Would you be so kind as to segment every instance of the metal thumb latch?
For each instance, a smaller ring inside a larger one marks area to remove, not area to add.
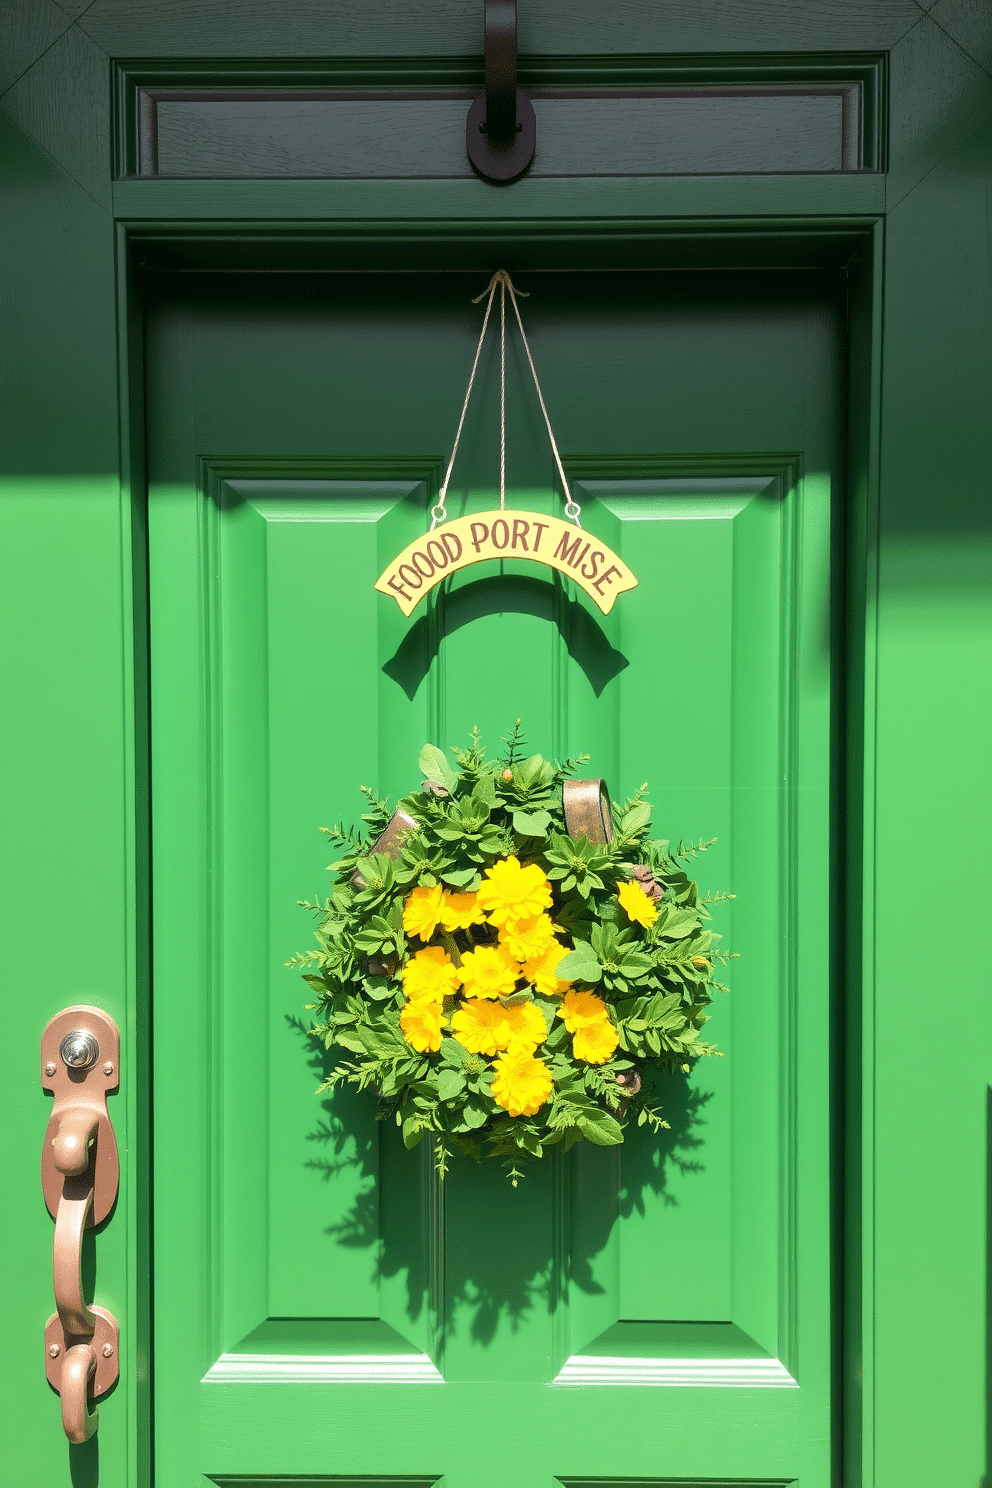
[[[102,1222],[111,1212],[118,1192],[119,1166],[116,1142],[106,1103],[107,1094],[119,1087],[120,1038],[115,1020],[97,1008],[81,1005],[62,1010],[47,1025],[41,1039],[42,1084],[54,1094],[54,1105],[43,1144],[41,1170],[44,1198],[54,1221],[53,1282],[57,1312],[48,1320],[45,1332],[47,1380],[61,1396],[63,1426],[70,1443],[85,1443],[97,1430],[98,1413],[90,1404],[109,1390],[119,1376],[119,1326],[112,1314],[83,1300],[82,1249],[85,1230]]]

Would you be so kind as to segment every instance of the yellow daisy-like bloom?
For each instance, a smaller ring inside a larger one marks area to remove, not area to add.
[[[525,963],[522,969],[523,975],[533,984],[537,991],[549,996],[556,995],[566,991],[572,984],[568,981],[559,979],[555,974],[557,966],[568,952],[557,941],[553,941],[541,954]]]
[[[459,983],[458,971],[442,947],[428,947],[416,953],[402,969],[401,976],[405,993],[410,1002],[428,1002],[441,1003],[445,996],[456,994]]]
[[[612,1057],[618,1045],[619,1039],[618,1031],[606,1017],[586,1026],[580,1027],[574,1032],[572,1044],[573,1053],[576,1058],[591,1064],[603,1064]]]
[[[507,1048],[511,1037],[510,1011],[497,1002],[477,999],[463,1005],[454,1013],[451,1024],[454,1038],[470,1052],[491,1055]]]
[[[434,934],[440,918],[444,895],[444,891],[441,884],[429,887],[418,887],[412,890],[405,900],[403,915],[403,927],[407,934],[417,936],[425,942]]]
[[[529,1001],[505,1009],[510,1028],[508,1047],[510,1053],[524,1052],[532,1055],[547,1036],[547,1025],[539,1007]]]
[[[605,1002],[594,993],[570,991],[563,998],[562,1006],[557,1009],[557,1016],[562,1018],[567,1029],[574,1034],[578,1030],[607,1020],[608,1016]]]
[[[630,920],[639,923],[645,928],[650,928],[657,918],[657,909],[653,899],[635,882],[630,880],[621,883],[618,887],[618,900]]]
[[[499,930],[499,941],[520,963],[532,960],[557,943],[555,939],[554,927],[550,917],[546,912],[532,918],[501,926]]]
[[[546,1064],[529,1053],[509,1051],[500,1055],[496,1062],[496,1076],[490,1088],[495,1102],[513,1116],[535,1114],[550,1096],[553,1084],[551,1073]]]
[[[480,946],[475,951],[464,954],[459,970],[465,996],[469,998],[496,998],[508,995],[514,991],[519,971],[516,960],[501,946]]]
[[[540,867],[535,864],[521,865],[517,857],[512,855],[495,863],[487,870],[477,895],[479,903],[495,926],[516,926],[520,921],[531,919],[550,907],[552,902],[551,886]]]
[[[422,1053],[438,1051],[441,1047],[443,1019],[441,1007],[435,1002],[423,1001],[407,1002],[400,1012],[400,1025],[406,1040],[414,1049]]]
[[[491,1055],[504,1050],[532,1054],[547,1035],[546,1023],[540,1011],[532,1002],[509,1007],[491,1000],[476,999],[466,1003],[454,1013],[451,1024],[454,1037],[470,1052]]]
[[[468,929],[471,925],[485,923],[485,916],[478,904],[476,893],[456,893],[445,890],[440,912],[440,922],[445,929],[451,932]]]

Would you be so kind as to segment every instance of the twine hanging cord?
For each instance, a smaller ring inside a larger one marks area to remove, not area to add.
[[[451,455],[436,504],[431,510],[431,530],[447,519],[446,497],[497,289],[500,293],[500,335],[501,347],[500,376],[500,507],[505,510],[505,369],[506,327],[505,305],[508,292],[533,380],[565,498],[565,515],[579,527],[581,507],[573,499],[552,428],[517,302],[517,296],[528,297],[526,292],[516,290],[507,271],[497,270],[484,293],[474,299],[472,303],[480,303],[488,294],[488,301],[461,411]]]

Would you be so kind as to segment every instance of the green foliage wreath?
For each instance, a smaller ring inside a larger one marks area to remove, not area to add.
[[[601,784],[572,780],[586,756],[559,764],[525,753],[518,720],[501,759],[488,762],[476,729],[467,750],[452,750],[457,769],[431,744],[421,752],[422,788],[400,801],[395,813],[367,787],[366,833],[341,826],[323,829],[342,850],[330,898],[304,907],[318,916],[317,948],[293,958],[315,995],[313,1036],[339,1057],[320,1090],[345,1082],[376,1092],[380,1120],[393,1115],[409,1148],[431,1133],[437,1167],[443,1177],[452,1149],[501,1160],[516,1184],[521,1161],[584,1138],[601,1146],[621,1143],[629,1119],[657,1130],[667,1125],[652,1101],[654,1076],[718,1051],[699,1037],[715,987],[714,966],[729,959],[708,927],[708,904],[727,895],[702,896],[682,865],[710,845],[648,840],[651,812],[642,789],[617,808],[603,791],[598,824],[586,814],[577,832],[574,793]]]

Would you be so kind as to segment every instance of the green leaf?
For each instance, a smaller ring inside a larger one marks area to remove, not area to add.
[[[635,805],[622,815],[620,826],[623,834],[631,834],[642,829],[649,823],[651,816],[651,805],[642,802]]]
[[[690,935],[700,927],[699,916],[692,910],[678,910],[673,913],[669,913],[661,926],[661,933],[665,939],[682,939]]]
[[[438,1075],[438,1095],[440,1100],[447,1101],[454,1099],[464,1091],[466,1083],[462,1074],[452,1068],[443,1068]]]
[[[434,745],[426,744],[422,749],[419,760],[419,767],[424,777],[436,785],[445,787],[449,792],[454,790],[458,777],[449,764],[441,750]]]
[[[602,968],[591,946],[586,942],[580,940],[576,944],[575,949],[561,960],[556,967],[555,974],[561,980],[592,983],[598,982],[602,975]]]
[[[513,829],[524,836],[544,836],[551,823],[551,814],[546,810],[541,809],[530,812],[515,809],[512,814]]]
[[[471,868],[445,871],[442,875],[443,881],[459,888],[467,885],[479,876],[477,868]]]
[[[606,1112],[597,1109],[592,1113],[583,1113],[578,1116],[577,1124],[583,1136],[596,1145],[617,1145],[623,1142],[623,1130],[617,1121]]]
[[[496,799],[495,780],[492,773],[487,772],[480,777],[472,792],[473,797],[492,809],[496,807]]]
[[[333,1042],[354,1053],[363,1054],[367,1051],[364,1040],[356,1034],[342,1030],[336,1030],[333,1035]]]
[[[480,1102],[467,1102],[463,1111],[463,1124],[470,1129],[481,1127],[489,1119],[490,1110]]]
[[[404,1119],[402,1125],[402,1137],[405,1147],[410,1149],[419,1144],[424,1134],[423,1118],[415,1114],[411,1114]]]

